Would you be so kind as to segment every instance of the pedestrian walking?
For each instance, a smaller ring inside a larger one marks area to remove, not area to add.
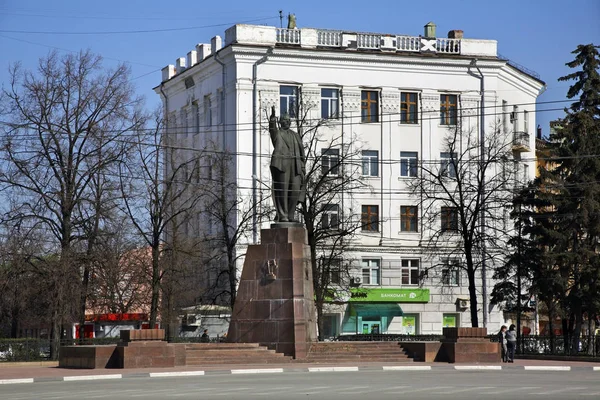
[[[499,342],[501,345],[501,354],[502,362],[506,363],[508,361],[507,354],[507,341],[506,336],[507,326],[503,324],[498,334],[498,338]]]
[[[507,362],[512,363],[514,362],[514,356],[516,348],[517,338],[517,333],[515,329],[516,328],[514,324],[511,324],[508,331],[506,331],[505,335],[507,342]]]
[[[201,342],[206,343],[208,343],[210,340],[210,338],[208,334],[208,330],[206,329],[205,328],[201,337]]]

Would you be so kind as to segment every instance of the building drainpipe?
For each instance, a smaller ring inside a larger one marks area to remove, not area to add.
[[[258,177],[257,175],[258,167],[257,152],[258,148],[257,141],[258,140],[257,127],[257,66],[267,61],[268,57],[272,54],[274,48],[269,48],[263,56],[253,64],[252,73],[252,83],[253,87],[252,92],[252,219],[253,243],[258,244],[257,209],[257,181]]]
[[[164,135],[165,141],[168,141],[169,127],[168,98],[165,93],[164,90],[164,82],[161,82],[160,87],[160,91],[164,100],[164,126],[165,132],[168,134]],[[167,152],[168,148],[167,143],[165,143],[165,154],[169,154]],[[165,162],[165,166],[170,164]]]
[[[222,150],[225,151],[226,137],[225,139],[226,133],[226,95],[225,91],[226,77],[225,63],[219,59],[219,52],[216,52],[214,56],[214,60],[221,65],[222,69],[222,91],[221,95],[223,96],[223,101],[221,105],[221,98],[217,99],[222,107],[221,111],[223,115],[219,117],[222,119],[222,146],[223,146]]]
[[[380,116],[380,137],[381,159],[383,156],[383,148],[384,126],[383,101],[382,93],[380,90],[379,94]],[[380,197],[381,211],[379,217],[382,222],[384,221],[382,217],[384,210],[384,193],[383,186],[384,188],[383,167],[383,163],[380,159],[380,167],[379,165],[380,173]],[[383,245],[384,233],[383,225],[381,223],[379,247]],[[381,283],[381,272],[380,274],[380,285]]]
[[[483,327],[487,327],[488,317],[487,289],[486,274],[486,253],[485,230],[485,177],[482,173],[482,185],[480,195],[480,207],[481,213],[480,218],[481,222],[480,229],[480,233],[482,240],[481,250],[482,254],[481,275],[482,273],[482,294],[483,302],[482,306],[483,318]],[[473,59],[469,65],[477,69],[479,76],[475,76],[480,80],[480,91],[481,95],[480,108],[480,170],[483,171],[485,150],[485,132],[484,128],[485,118],[484,114],[485,110],[485,93],[484,76],[477,64],[477,59]]]

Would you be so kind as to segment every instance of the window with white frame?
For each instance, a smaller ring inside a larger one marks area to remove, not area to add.
[[[374,177],[378,176],[378,150],[362,150],[362,176],[369,176]]]
[[[287,113],[291,118],[296,117],[298,109],[298,86],[280,86],[280,117]]]
[[[208,95],[204,97],[204,114],[205,120],[204,122],[206,127],[208,127],[212,126],[212,108],[211,99],[209,95]]]
[[[325,258],[321,258],[320,263],[321,261],[321,269],[325,274],[325,276],[329,276],[329,284],[340,284],[342,280],[341,265],[341,260],[337,258],[331,259]]]
[[[456,166],[457,160],[457,153],[445,152],[440,152],[440,174],[449,178],[457,178],[457,170]]]
[[[321,118],[326,119],[339,119],[339,89],[327,88],[321,88]]]
[[[334,176],[339,176],[339,149],[333,149],[322,149],[321,154],[321,167],[323,175]]]
[[[324,229],[338,229],[339,225],[339,204],[326,204],[323,208],[321,219],[321,227]]]
[[[416,177],[418,174],[418,152],[400,152],[400,176],[405,177]]]
[[[363,259],[361,263],[362,269],[362,280],[364,285],[380,285],[380,259]]]
[[[403,259],[401,265],[401,277],[402,285],[419,285],[419,271],[420,259]]]
[[[442,284],[448,286],[460,286],[460,264],[458,260],[453,259],[446,260],[442,269]]]

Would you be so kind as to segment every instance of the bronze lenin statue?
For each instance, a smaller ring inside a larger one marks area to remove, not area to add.
[[[302,139],[299,133],[290,129],[291,121],[289,115],[285,114],[280,118],[280,125],[278,129],[274,106],[269,119],[269,132],[274,147],[270,164],[272,179],[273,196],[276,213],[275,222],[283,223],[290,222],[299,222],[294,217],[297,204],[305,201],[306,188],[305,183],[305,167],[306,159]]]

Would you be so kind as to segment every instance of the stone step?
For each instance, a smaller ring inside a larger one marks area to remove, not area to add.
[[[233,348],[229,349],[202,349],[194,348],[192,349],[186,349],[186,352],[189,352],[190,354],[205,353],[214,353],[218,352],[224,354],[230,354],[245,353],[249,354],[262,353],[268,353],[275,354],[277,351],[266,348],[257,348],[253,349],[249,348],[243,348],[237,349]]]
[[[186,343],[186,349],[239,349],[246,348],[244,349],[255,348],[260,348],[259,343]]]
[[[185,365],[189,366],[211,365],[226,364],[242,364],[246,365],[255,364],[270,364],[274,363],[281,364],[290,363],[292,359],[275,359],[277,360],[269,359],[262,359],[258,358],[249,360],[245,360],[242,362],[238,359],[229,359],[216,358],[212,359],[187,360]]]
[[[370,355],[366,354],[362,355],[347,354],[347,355],[315,354],[311,353],[308,357],[309,359],[326,358],[337,358],[335,357],[344,358],[344,357],[351,358],[358,358],[356,359],[364,358],[387,359],[395,359],[410,358],[406,354],[400,353],[402,354],[384,355]]]
[[[243,354],[224,354],[216,353],[194,354],[189,354],[185,354],[187,359],[198,358],[232,358],[239,359],[262,358],[275,358],[273,359],[285,357],[286,356],[282,354],[272,353],[265,353]]]

